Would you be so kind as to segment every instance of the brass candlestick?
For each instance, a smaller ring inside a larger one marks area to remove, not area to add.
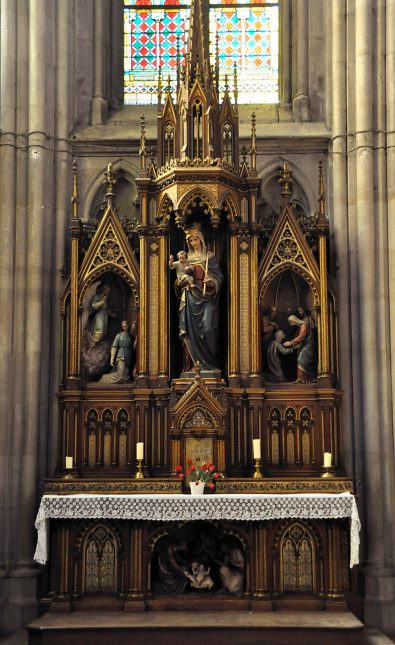
[[[255,464],[254,462],[255,471],[253,475],[253,478],[256,479],[262,479],[263,477],[263,475],[261,471],[261,460],[259,459],[254,459]]]
[[[137,459],[137,470],[135,474],[135,479],[140,479],[144,478],[143,467],[143,460],[141,459]]]
[[[321,478],[331,478],[335,477],[334,471],[334,467],[332,465],[328,466],[322,465],[321,467],[324,472],[321,474]]]
[[[65,469],[65,474],[63,475],[62,479],[67,480],[75,479],[76,477],[74,467],[70,469]]]

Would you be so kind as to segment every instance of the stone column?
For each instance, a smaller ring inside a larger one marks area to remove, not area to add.
[[[93,95],[91,103],[91,123],[94,125],[100,125],[106,120],[108,113],[108,104],[105,98],[105,78],[107,54],[105,26],[109,24],[108,7],[106,0],[97,0],[93,3],[94,19],[94,82]]]
[[[394,510],[394,453],[392,384],[390,379],[391,367],[391,349],[393,353],[391,321],[392,262],[393,240],[391,200],[393,163],[391,156],[391,144],[387,137],[393,138],[394,120],[393,60],[395,25],[394,3],[374,2],[373,19],[375,30],[373,41],[373,94],[374,116],[372,143],[374,147],[374,217],[370,217],[374,224],[375,245],[371,251],[375,258],[376,267],[374,300],[370,306],[376,310],[376,341],[370,350],[376,358],[377,368],[376,390],[373,394],[376,400],[369,402],[378,405],[376,432],[372,434],[370,422],[365,428],[365,433],[367,530],[365,580],[366,593],[365,606],[365,619],[367,623],[378,625],[390,631],[395,630],[395,619],[393,610],[395,594],[394,557],[395,531]],[[376,376],[373,371],[371,378]]]
[[[11,133],[21,149],[17,153],[18,166],[15,174],[15,153],[12,147],[12,159],[7,159],[7,171],[2,167],[1,177],[10,182],[7,193],[7,207],[2,209],[14,259],[14,279],[6,275],[2,284],[10,288],[8,307],[15,298],[14,321],[10,314],[1,317],[7,324],[8,347],[16,349],[10,358],[1,362],[7,367],[7,378],[13,393],[8,403],[14,414],[7,419],[7,446],[5,452],[8,470],[4,469],[9,481],[5,503],[3,522],[7,527],[4,543],[6,550],[4,576],[2,583],[3,610],[2,625],[5,631],[14,629],[34,615],[36,606],[36,577],[38,570],[32,563],[35,535],[33,530],[39,482],[46,470],[48,395],[50,333],[51,233],[51,223],[53,203],[53,126],[55,106],[53,100],[54,57],[53,43],[55,5],[51,2],[22,1],[17,4],[9,2],[1,3],[2,18],[1,29],[2,90],[7,96],[2,96],[2,131]],[[20,42],[27,44],[16,62],[14,45]],[[7,248],[3,258],[10,270]],[[15,184],[17,189],[16,205],[13,194]],[[10,146],[4,146],[6,156]],[[15,139],[16,125],[19,134]]]
[[[56,397],[61,377],[61,366],[63,354],[59,298],[64,290],[65,282],[63,275],[66,264],[66,248],[69,237],[66,229],[70,223],[70,216],[71,210],[70,199],[72,186],[71,179],[72,156],[70,144],[68,138],[72,127],[73,83],[72,85],[73,53],[72,31],[73,27],[73,7],[69,0],[58,0],[56,18],[56,65],[57,69],[56,84],[55,159],[55,180],[56,184],[55,197],[54,240],[54,267],[53,265],[51,327],[54,331],[51,356],[51,373],[49,398],[51,403],[51,425],[52,431],[49,436],[48,457],[48,474],[52,475],[56,465],[58,438],[58,429],[59,406]]]
[[[393,81],[395,77],[395,0],[387,0],[386,5],[386,76],[387,80],[386,89],[387,144],[387,194],[388,216],[388,234],[389,284],[390,323],[391,343],[392,352],[395,346],[395,222],[394,218],[395,208],[395,85]],[[392,401],[395,401],[395,365],[393,362],[392,367]]]
[[[1,136],[0,175],[1,222],[2,250],[0,257],[0,305],[2,313],[0,317],[0,411],[2,422],[2,431],[0,435],[0,497],[2,501],[1,518],[4,530],[0,548],[0,596],[7,596],[10,592],[9,586],[13,583],[9,580],[10,558],[10,520],[13,504],[12,494],[8,484],[11,474],[10,455],[13,451],[12,432],[12,371],[13,350],[12,339],[14,276],[15,213],[15,154],[16,132],[15,112],[16,88],[16,16],[15,3],[10,0],[0,3],[0,52],[1,56],[0,117]],[[0,617],[0,628],[7,629],[7,610]]]
[[[389,346],[393,360],[395,349],[395,221],[394,217],[395,209],[395,85],[393,81],[395,77],[395,0],[387,0],[386,5],[386,108],[387,150],[387,210],[388,232],[388,248],[389,322]],[[382,581],[387,588],[386,594],[387,598],[383,625],[388,631],[395,632],[395,619],[393,609],[395,594],[395,558],[394,554],[395,534],[394,522],[395,514],[395,471],[394,456],[395,430],[394,419],[395,383],[395,361],[391,360],[391,380],[392,388],[388,395],[390,401],[389,410],[393,422],[388,424],[388,432],[386,447],[391,445],[392,449],[386,450],[386,456],[388,467],[386,474],[386,490],[388,497],[388,517],[393,521],[386,539],[387,555],[392,574]]]
[[[330,159],[332,174],[333,198],[333,230],[338,268],[337,277],[338,291],[340,358],[340,367],[341,385],[344,390],[343,409],[343,420],[344,430],[343,434],[344,460],[348,475],[353,476],[353,455],[352,412],[352,381],[350,355],[351,333],[349,303],[349,282],[350,278],[348,254],[347,165],[347,137],[346,133],[347,117],[347,104],[345,99],[347,91],[346,82],[346,10],[344,0],[333,0],[332,7],[332,32],[331,53],[332,75],[332,135],[330,151]]]
[[[395,77],[395,0],[387,0],[386,5],[386,91],[387,166],[387,206],[388,236],[389,318],[389,346],[393,360],[395,349],[395,222],[394,218],[395,208],[395,85],[393,81]],[[392,449],[386,450],[387,467],[386,478],[386,491],[388,498],[388,510],[387,517],[393,521],[385,541],[390,573],[383,581],[383,588],[386,595],[386,604],[382,622],[383,626],[391,632],[395,633],[395,619],[393,610],[395,594],[395,557],[394,553],[395,535],[394,519],[395,515],[395,475],[394,452],[395,435],[394,414],[395,388],[395,361],[391,360],[391,380],[392,388],[388,395],[390,401],[389,412],[392,417],[392,424],[388,423],[388,434],[386,442],[386,447],[390,445]]]
[[[36,571],[31,567],[18,567],[15,545],[15,536],[19,534],[19,505],[21,478],[14,475],[23,471],[23,462],[20,455],[25,436],[25,370],[26,285],[27,273],[26,253],[27,245],[28,215],[28,160],[29,156],[28,141],[28,92],[29,48],[18,48],[16,75],[16,112],[17,144],[16,157],[15,234],[14,244],[15,268],[15,276],[13,300],[13,363],[9,364],[11,379],[13,416],[8,427],[9,442],[7,463],[8,473],[8,498],[2,522],[7,531],[4,541],[8,548],[9,598],[8,602],[4,607],[4,628],[18,628],[26,615],[32,616],[36,606]],[[18,4],[17,21],[17,42],[29,43],[29,0],[24,0]]]
[[[291,86],[291,70],[292,66],[291,59],[291,19],[292,15],[291,4],[291,0],[283,0],[280,12],[280,32],[279,55],[279,68],[280,72],[279,87],[279,96],[280,102],[284,108],[287,107],[289,108],[291,104],[291,95],[292,91]]]
[[[308,93],[308,17],[309,5],[308,0],[294,0],[296,22],[296,26],[293,43],[295,47],[296,63],[293,67],[296,76],[295,80],[293,106],[293,111],[294,121],[308,121],[310,117],[310,105]]]

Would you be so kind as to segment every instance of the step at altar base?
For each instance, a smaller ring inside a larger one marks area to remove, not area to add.
[[[148,611],[136,614],[125,614],[105,612],[75,612],[67,615],[46,614],[29,624],[29,645],[67,645],[71,642],[75,645],[118,645],[122,644],[145,645],[185,645],[185,640],[204,639],[205,645],[215,645],[224,640],[232,645],[289,645],[292,641],[292,645],[334,645],[363,645],[363,625],[351,612],[304,612],[282,611],[266,613],[242,611],[222,612],[201,612],[181,611],[152,612]]]

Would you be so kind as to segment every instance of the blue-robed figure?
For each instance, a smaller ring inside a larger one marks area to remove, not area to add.
[[[188,248],[187,266],[185,270],[186,276],[177,278],[175,285],[177,295],[180,299],[179,316],[179,334],[194,365],[199,361],[202,370],[218,371],[217,351],[219,308],[219,294],[223,276],[214,253],[207,249],[203,235],[199,228],[195,225],[191,230],[187,231],[186,236]],[[193,275],[193,281],[188,277]]]

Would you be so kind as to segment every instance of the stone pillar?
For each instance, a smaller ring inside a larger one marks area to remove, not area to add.
[[[0,303],[2,314],[0,318],[0,413],[2,421],[2,431],[0,435],[0,495],[2,502],[1,517],[3,529],[3,538],[0,542],[0,597],[11,597],[13,590],[13,581],[10,575],[10,570],[13,566],[11,546],[11,526],[14,501],[9,485],[12,471],[12,462],[10,458],[13,452],[12,415],[12,399],[13,339],[12,328],[13,318],[15,219],[15,154],[16,132],[15,112],[16,86],[16,14],[15,3],[10,0],[0,3],[0,51],[1,55],[0,118],[1,135],[0,162],[1,231],[2,239],[2,251],[0,255]],[[0,630],[8,631],[10,627],[10,618],[9,613],[13,608],[6,601],[3,605],[0,617]]]
[[[390,302],[392,285],[391,266],[391,252],[394,248],[391,227],[393,213],[390,206],[391,185],[393,168],[390,143],[387,139],[388,166],[385,156],[386,130],[390,137],[394,124],[393,66],[391,70],[391,52],[393,65],[394,3],[374,2],[371,20],[375,28],[372,46],[373,69],[372,78],[372,101],[374,108],[373,134],[371,140],[374,150],[373,154],[374,175],[371,179],[375,209],[369,229],[365,234],[373,235],[371,247],[372,260],[375,264],[376,272],[371,278],[375,292],[365,305],[375,309],[376,332],[373,343],[367,333],[367,323],[363,321],[363,329],[368,351],[374,358],[367,380],[367,389],[370,393],[367,403],[372,410],[365,426],[365,454],[367,526],[365,584],[366,589],[365,610],[365,622],[383,627],[391,631],[395,630],[395,619],[393,611],[395,595],[394,555],[395,533],[394,506],[394,453],[392,384],[389,378],[391,367],[391,327]],[[377,432],[371,433],[371,427],[377,427]],[[389,47],[389,57],[385,49]],[[360,125],[368,125],[367,120]],[[363,3],[360,12],[365,8]]]
[[[293,67],[295,70],[295,80],[293,106],[293,113],[294,121],[308,121],[310,118],[310,103],[308,93],[308,19],[309,4],[307,0],[294,0],[296,27],[294,36],[294,40],[296,63]]]
[[[105,121],[108,115],[108,104],[105,98],[105,88],[107,52],[107,42],[105,26],[109,24],[108,3],[104,0],[96,0],[93,4],[94,18],[94,82],[93,95],[91,103],[91,123],[94,125],[100,125]]]
[[[355,236],[352,262],[359,288],[357,303],[353,315],[357,317],[361,337],[353,337],[355,349],[359,352],[361,369],[360,373],[361,401],[360,409],[353,411],[362,414],[359,423],[363,429],[363,443],[359,442],[356,447],[367,468],[364,479],[367,513],[377,520],[377,530],[372,523],[368,529],[367,541],[369,550],[368,559],[373,562],[380,558],[379,552],[378,535],[382,534],[381,499],[379,482],[380,472],[376,465],[380,463],[380,448],[378,444],[378,433],[370,430],[379,427],[378,415],[376,317],[371,315],[372,307],[375,308],[376,280],[374,245],[375,234],[373,189],[372,112],[373,93],[372,88],[372,7],[371,0],[357,0],[355,10],[355,144],[355,169],[356,177],[355,196],[357,211],[356,227],[352,232]],[[365,101],[358,100],[363,85]]]
[[[2,286],[8,289],[8,308],[14,303],[14,319],[4,304],[2,321],[7,321],[7,333],[1,336],[6,339],[9,350],[15,349],[10,357],[1,362],[7,369],[7,380],[0,385],[5,395],[8,382],[13,393],[7,404],[14,413],[7,418],[7,443],[3,451],[7,466],[3,470],[8,480],[2,523],[7,527],[1,586],[3,604],[2,629],[12,631],[35,615],[36,607],[36,577],[39,570],[32,564],[35,536],[33,528],[38,491],[38,483],[46,471],[48,412],[49,401],[48,392],[50,340],[50,293],[52,260],[51,245],[51,221],[53,210],[53,187],[54,103],[54,25],[55,5],[51,2],[22,1],[17,4],[10,2],[1,3],[1,79],[2,131],[22,148],[15,154],[15,147],[3,146],[1,178],[9,183],[7,191],[2,190],[4,225],[9,238],[3,255]],[[26,44],[25,48],[20,48],[20,58],[15,59],[15,45],[18,41]],[[12,268],[7,254],[11,248],[14,258]],[[13,268],[13,276],[6,274]],[[18,194],[14,200],[15,186]]]
[[[63,353],[59,299],[65,287],[65,282],[62,276],[66,265],[66,248],[69,238],[67,231],[70,220],[71,207],[70,203],[71,187],[71,147],[69,141],[69,134],[72,128],[73,85],[71,71],[73,67],[73,46],[72,35],[74,14],[72,6],[68,0],[58,0],[57,4],[56,27],[56,110],[55,133],[55,180],[56,184],[55,201],[54,234],[54,259],[52,289],[52,303],[51,328],[56,331],[53,335],[51,358],[51,373],[49,399],[51,403],[51,425],[52,431],[49,436],[48,449],[48,474],[52,474],[56,465],[58,441],[58,425],[59,409],[56,395],[61,377],[62,357]]]
[[[291,84],[292,77],[291,72],[292,67],[291,28],[292,11],[291,4],[291,0],[283,0],[280,10],[280,32],[279,55],[279,68],[280,72],[279,87],[279,97],[281,107],[290,109],[291,104],[292,87]]]
[[[349,303],[349,282],[350,278],[348,257],[347,162],[347,137],[346,133],[347,117],[347,103],[345,99],[347,91],[346,82],[346,12],[344,0],[333,0],[332,7],[332,32],[331,53],[332,75],[332,135],[330,151],[330,161],[332,173],[333,199],[333,230],[338,268],[337,274],[339,309],[340,370],[341,384],[344,394],[342,415],[344,428],[343,436],[344,460],[348,475],[353,476],[353,455],[352,414],[352,381],[350,355],[351,333]]]

